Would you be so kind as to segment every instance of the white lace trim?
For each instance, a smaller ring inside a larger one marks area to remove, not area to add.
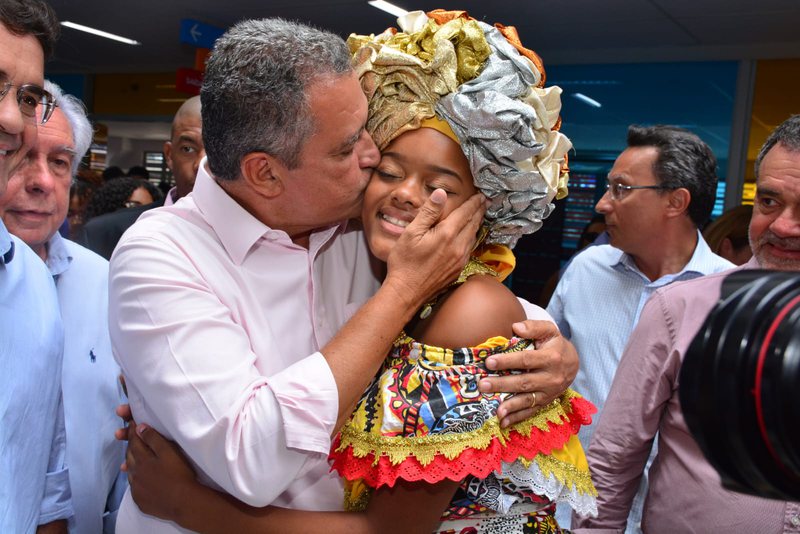
[[[597,516],[597,504],[595,496],[578,491],[574,485],[568,486],[559,480],[552,474],[545,477],[535,460],[527,468],[520,462],[507,463],[503,462],[501,471],[496,471],[495,475],[509,480],[519,487],[528,489],[557,503],[567,503],[579,516]]]

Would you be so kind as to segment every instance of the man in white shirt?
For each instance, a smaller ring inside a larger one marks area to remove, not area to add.
[[[119,422],[113,410],[124,399],[118,379],[120,369],[113,358],[108,331],[108,263],[103,258],[59,235],[58,230],[67,215],[71,182],[82,157],[88,150],[92,140],[92,128],[82,103],[70,95],[65,95],[57,85],[45,80],[45,89],[53,95],[57,106],[49,121],[39,127],[38,138],[25,161],[11,177],[5,194],[0,197],[0,216],[10,232],[23,240],[45,262],[55,282],[62,319],[65,328],[62,382],[67,440],[67,461],[75,516],[69,520],[70,533],[113,532],[116,513],[127,483],[118,466],[124,459],[124,446],[109,433]]]

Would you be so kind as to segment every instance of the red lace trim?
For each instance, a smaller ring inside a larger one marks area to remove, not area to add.
[[[386,455],[379,457],[376,462],[374,452],[362,457],[354,457],[351,445],[338,452],[341,437],[337,435],[329,458],[332,462],[331,471],[335,470],[346,480],[363,480],[368,486],[376,488],[385,485],[392,487],[398,479],[412,482],[421,481],[431,484],[445,480],[460,481],[469,476],[485,478],[492,472],[501,468],[502,462],[511,463],[521,457],[531,461],[539,454],[550,454],[552,450],[562,448],[573,435],[577,434],[581,426],[591,423],[591,415],[597,411],[594,405],[581,397],[570,399],[572,411],[562,424],[548,423],[549,430],[544,431],[532,426],[529,437],[515,430],[510,431],[504,444],[498,437],[494,437],[486,449],[465,448],[457,457],[451,460],[442,455],[436,455],[430,463],[424,466],[414,456],[410,456],[394,466]]]

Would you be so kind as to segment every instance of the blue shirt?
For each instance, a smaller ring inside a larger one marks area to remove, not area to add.
[[[580,358],[580,369],[572,387],[597,406],[598,412],[593,418],[592,424],[581,428],[579,438],[585,450],[589,450],[590,441],[599,420],[619,362],[644,305],[656,289],[677,281],[691,279],[732,268],[733,264],[713,253],[698,231],[698,242],[692,257],[680,272],[666,275],[652,282],[637,267],[632,257],[611,245],[600,245],[587,248],[575,257],[560,280],[547,308],[564,336],[572,341]],[[641,516],[641,505],[644,499],[640,497],[634,505],[632,515]]]
[[[21,241],[11,236],[0,220],[0,370],[0,493],[0,533],[34,533],[38,525],[70,517],[72,513],[66,456],[66,443],[61,388],[63,332],[53,281],[41,259]]]
[[[122,421],[114,414],[115,407],[125,401],[118,378],[121,371],[112,356],[108,326],[108,261],[83,247],[63,238],[57,232],[47,244],[47,266],[56,283],[59,305],[64,326],[64,355],[62,373],[62,383],[67,436],[67,455],[75,516],[68,525],[71,533],[92,534],[102,532],[114,532],[116,514],[128,481],[120,469],[125,453],[124,444],[114,439],[114,430],[122,426]]]

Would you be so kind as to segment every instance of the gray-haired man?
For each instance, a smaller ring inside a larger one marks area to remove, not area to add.
[[[116,513],[126,486],[126,479],[118,470],[124,458],[124,447],[107,431],[119,423],[113,409],[124,399],[118,380],[119,368],[113,358],[108,331],[108,262],[96,254],[60,236],[58,230],[67,215],[71,182],[82,157],[88,150],[92,140],[92,128],[82,103],[73,96],[64,94],[58,86],[47,81],[44,86],[58,104],[48,123],[39,126],[38,138],[22,164],[11,177],[5,194],[0,197],[0,216],[10,232],[24,241],[45,263],[55,282],[64,330],[64,350],[61,374],[67,441],[67,461],[75,515],[69,522],[70,533],[113,532]]]

